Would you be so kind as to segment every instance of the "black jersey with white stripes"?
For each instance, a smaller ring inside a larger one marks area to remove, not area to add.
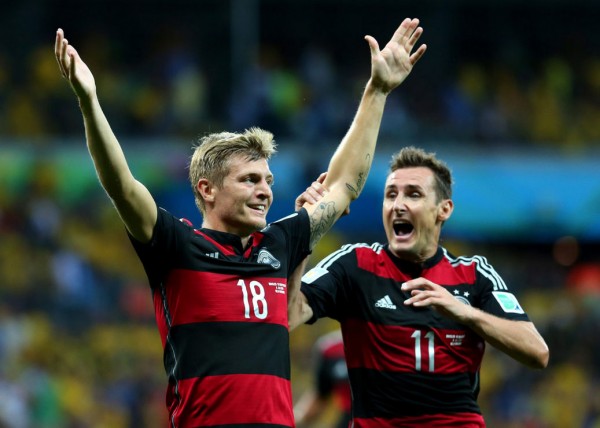
[[[384,244],[348,244],[324,259],[303,276],[302,291],[307,298],[314,315],[311,323],[324,316],[340,320],[353,395],[354,427],[399,426],[405,423],[434,427],[438,423],[450,425],[460,420],[476,427],[485,425],[476,401],[479,390],[479,371],[485,348],[485,341],[468,327],[441,315],[431,307],[419,308],[402,304],[411,294],[400,289],[402,283],[414,278],[422,277],[447,288],[449,292],[462,302],[503,318],[528,321],[528,316],[501,277],[483,256],[455,257],[442,247],[429,259],[421,263],[412,263],[395,257]]]

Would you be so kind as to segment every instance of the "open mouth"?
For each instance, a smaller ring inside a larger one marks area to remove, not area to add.
[[[402,237],[405,236],[410,235],[414,229],[414,227],[411,223],[400,221],[393,223],[393,228],[396,236]]]
[[[266,211],[266,205],[262,204],[258,204],[260,205],[249,205],[250,208],[261,213],[265,213]]]

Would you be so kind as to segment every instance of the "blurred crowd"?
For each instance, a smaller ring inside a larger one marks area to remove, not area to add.
[[[55,190],[57,168],[42,165],[37,169],[21,194],[4,196],[0,205],[0,276],[2,280],[0,303],[0,419],[2,427],[103,427],[164,426],[162,356],[152,323],[153,310],[140,268],[128,245],[124,231],[110,204],[99,192],[66,209],[59,207],[59,196]]]
[[[175,43],[153,49],[155,56],[143,61],[133,69],[122,69],[109,35],[83,34],[75,42],[84,58],[95,69],[102,102],[111,122],[121,135],[193,137],[209,129],[242,129],[255,125],[271,130],[279,137],[292,137],[315,146],[324,140],[333,141],[343,134],[354,111],[366,73],[363,66],[359,72],[337,66],[331,53],[318,47],[307,47],[291,60],[283,54],[283,47],[264,46],[253,64],[242,72],[224,106],[214,106],[210,98],[228,95],[212,84],[200,58],[185,46]],[[391,97],[381,133],[385,138],[476,140],[486,144],[539,144],[553,147],[576,148],[600,141],[600,59],[596,50],[571,62],[559,56],[538,58],[533,70],[519,70],[500,60],[484,64],[473,61],[460,62],[445,72],[441,80],[428,81],[432,76],[416,73],[397,96]],[[80,127],[81,121],[71,93],[57,71],[51,47],[52,34],[22,59],[29,66],[15,85],[16,64],[0,56],[0,127],[12,137],[42,139],[47,137],[68,135]],[[366,63],[367,49],[361,45],[363,56]]]
[[[348,7],[347,20],[334,25],[337,9],[353,2],[328,2],[317,17],[310,16],[310,1],[291,18],[289,32],[276,33],[287,15],[295,13],[291,2],[278,8],[271,1],[231,2],[244,5],[242,22],[247,26],[257,25],[256,34],[235,30],[242,27],[226,21],[231,13],[223,1],[219,7],[212,3],[214,18],[182,1],[184,7],[161,10],[158,2],[149,2],[145,11],[149,18],[136,25],[137,10],[134,3],[124,3],[113,26],[102,20],[102,3],[90,2],[90,9],[73,5],[58,12],[50,0],[14,4],[15,15],[40,25],[20,46],[0,50],[0,129],[3,136],[40,140],[72,134],[81,127],[81,118],[66,83],[60,78],[53,55],[53,35],[59,24],[95,73],[102,102],[112,125],[121,136],[183,137],[189,140],[206,131],[261,126],[274,132],[279,138],[293,138],[315,147],[328,140],[333,143],[343,134],[353,113],[368,71],[369,51],[361,36],[380,28],[383,34],[405,11],[392,3],[379,0],[391,9],[374,26],[357,25],[366,11]],[[600,12],[592,6],[569,9],[566,16],[562,1],[545,7],[542,16],[533,4],[509,19],[511,8],[461,9],[459,1],[456,8],[417,10],[425,30],[424,41],[431,47],[419,69],[390,100],[381,134],[389,139],[476,141],[481,145],[544,145],[561,149],[577,149],[600,142],[600,38],[592,17]],[[0,21],[9,31],[18,29],[21,24],[8,14]],[[252,23],[252,5],[257,5],[261,16]],[[324,20],[332,25],[332,32],[318,31]],[[99,14],[91,26],[77,15],[85,13],[86,21]],[[441,22],[441,13],[448,13],[447,22]],[[243,54],[235,49],[241,43]],[[304,27],[301,34],[291,32]],[[216,50],[212,41],[219,40]]]
[[[219,37],[207,38],[209,17],[192,17],[181,25],[171,25],[183,15],[154,28],[153,38],[148,35],[156,16],[144,27],[132,2],[123,2],[123,15],[112,26],[79,22],[73,11],[52,10],[58,1],[7,1],[0,22],[3,29],[34,28],[17,44],[0,48],[0,357],[0,428],[166,427],[162,354],[146,277],[128,241],[120,219],[95,181],[65,202],[59,163],[41,161],[20,174],[19,183],[6,183],[9,150],[22,150],[32,159],[57,146],[68,152],[71,140],[83,144],[83,125],[74,97],[58,72],[53,54],[53,33],[60,24],[95,73],[101,101],[118,136],[142,147],[147,139],[190,141],[203,132],[261,126],[274,132],[277,138],[295,141],[299,151],[336,143],[347,128],[368,71],[368,50],[360,35],[343,44],[317,40],[290,47],[288,40],[302,35],[288,33],[281,40],[265,32],[241,71],[227,46],[236,37],[224,29],[227,47],[217,46]],[[598,29],[588,22],[597,22],[600,6],[590,7],[567,19],[560,6],[567,1],[544,6],[547,34],[523,29],[520,21],[492,42],[475,31],[459,36],[429,27],[426,12],[422,21],[430,51],[397,95],[390,98],[381,132],[382,142],[459,141],[481,147],[508,146],[540,146],[566,152],[600,146],[600,57]],[[600,244],[560,238],[553,242],[528,242],[526,235],[521,242],[444,242],[456,254],[484,254],[511,285],[550,346],[551,364],[545,372],[528,371],[489,347],[482,373],[481,403],[490,428],[600,428],[600,274]],[[301,327],[292,334],[293,386],[296,397],[311,382],[310,350],[317,337],[335,325],[320,321],[315,327]],[[313,261],[356,237],[333,232],[316,248]],[[156,178],[164,188],[188,186],[179,175]],[[263,8],[262,27],[282,11],[266,0],[273,10]],[[108,14],[101,2],[90,1],[87,16]],[[321,20],[304,29],[328,37]],[[343,39],[346,28],[339,23],[329,35]],[[219,14],[215,26],[225,20],[215,1],[204,2]],[[323,11],[345,5],[342,1],[323,2]],[[495,20],[486,15],[477,25],[485,27]],[[439,23],[440,15],[431,14],[429,23]],[[322,19],[329,24],[338,19],[334,14]],[[155,166],[159,174],[174,165]],[[528,40],[504,36],[512,31]],[[91,162],[80,166],[91,171]],[[497,26],[509,25],[498,18]]]

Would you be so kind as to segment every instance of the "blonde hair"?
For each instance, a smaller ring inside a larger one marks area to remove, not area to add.
[[[434,174],[436,185],[436,190],[438,202],[443,199],[451,199],[452,195],[452,187],[453,181],[451,171],[445,162],[439,160],[433,152],[426,152],[419,148],[412,146],[402,148],[392,156],[390,164],[390,173],[402,168],[423,167],[429,168]]]
[[[205,203],[197,189],[197,185],[200,179],[205,178],[219,188],[229,172],[230,159],[235,156],[242,156],[251,161],[263,159],[270,160],[271,156],[276,153],[276,145],[273,138],[273,134],[257,127],[253,127],[241,133],[223,132],[210,134],[200,138],[193,148],[194,152],[189,165],[189,177],[195,198],[196,205],[202,214],[205,215]]]

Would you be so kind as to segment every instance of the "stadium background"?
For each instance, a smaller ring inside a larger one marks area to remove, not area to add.
[[[322,169],[350,122],[369,71],[369,52],[363,36],[371,33],[383,45],[404,16],[420,17],[429,50],[408,81],[389,98],[374,166],[363,195],[316,250],[314,260],[347,242],[385,240],[380,223],[381,190],[389,156],[402,145],[414,144],[437,152],[454,170],[456,211],[443,232],[444,244],[457,254],[485,254],[515,291],[551,347],[551,362],[544,372],[529,371],[489,347],[482,372],[481,404],[491,428],[600,427],[600,344],[600,29],[600,3],[589,0],[469,1],[232,0],[114,1],[3,0],[0,6],[0,360],[0,427],[164,427],[165,375],[145,277],[114,210],[98,185],[85,147],[82,122],[73,94],[59,75],[53,55],[54,32],[60,25],[94,71],[102,104],[136,174],[171,212],[201,224],[185,174],[192,141],[206,132],[261,126],[274,132],[281,152],[273,159],[275,202],[270,221],[291,210],[295,198]],[[311,346],[319,335],[336,327],[332,321],[292,332],[293,384],[296,398],[311,382]]]

